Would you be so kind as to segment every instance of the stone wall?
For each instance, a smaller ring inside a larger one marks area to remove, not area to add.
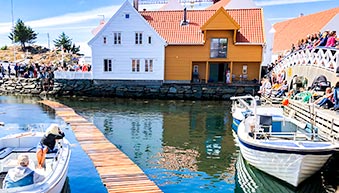
[[[58,79],[54,80],[54,84],[49,87],[42,84],[42,81],[38,79],[26,79],[22,78],[16,79],[17,78],[11,79],[7,78],[7,79],[0,80],[0,94],[7,94],[38,95],[69,96],[109,97],[136,98],[159,99],[174,99],[197,100],[229,100],[230,97],[236,95],[255,94],[259,88],[259,86],[254,84],[231,85],[219,84],[182,84],[151,82],[130,81],[90,80],[74,80]]]

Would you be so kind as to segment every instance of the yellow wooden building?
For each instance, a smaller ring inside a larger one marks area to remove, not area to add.
[[[241,9],[230,9],[226,10],[222,7],[216,10],[149,11],[144,11],[140,13],[160,35],[166,40],[167,44],[165,51],[165,82],[204,82],[223,83],[228,82],[227,76],[230,82],[237,80],[259,80],[261,64],[263,56],[263,48],[265,44],[263,17],[263,11],[261,8]]]

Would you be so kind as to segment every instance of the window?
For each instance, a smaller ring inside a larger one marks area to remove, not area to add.
[[[125,14],[125,18],[128,19],[130,18],[130,15],[129,14]]]
[[[140,72],[140,60],[138,59],[132,59],[132,72]]]
[[[112,70],[112,60],[110,59],[104,59],[104,72],[111,72]]]
[[[104,36],[103,39],[103,43],[106,44],[107,42],[107,37]]]
[[[145,59],[145,72],[153,72],[153,59]]]
[[[121,44],[121,33],[119,32],[114,32],[114,44]]]
[[[150,35],[148,38],[148,44],[151,44],[152,43],[152,39]]]
[[[225,38],[213,38],[211,39],[210,56],[212,58],[226,58],[227,56],[227,39]]]
[[[142,44],[142,33],[140,32],[136,32],[135,35],[135,44]]]
[[[193,73],[198,73],[199,71],[199,66],[198,65],[194,65],[193,68]]]

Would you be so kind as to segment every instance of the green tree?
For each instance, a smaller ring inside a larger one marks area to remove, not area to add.
[[[72,39],[70,39],[63,31],[60,36],[55,40],[53,41],[55,46],[58,50],[62,50],[74,53],[74,54],[78,54],[80,50],[80,46],[74,46],[76,45],[72,43]]]
[[[8,37],[15,43],[18,43],[18,41],[21,45],[22,50],[25,50],[26,46],[26,43],[31,44],[33,44],[35,41],[37,37],[37,33],[34,32],[33,29],[28,26],[26,26],[22,20],[18,19],[15,26],[14,25],[14,30],[12,31]]]

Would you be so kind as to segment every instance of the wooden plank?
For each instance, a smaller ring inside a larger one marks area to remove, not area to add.
[[[76,138],[83,149],[92,161],[104,185],[109,193],[127,193],[132,192],[139,193],[160,193],[162,192],[157,185],[146,176],[141,169],[113,144],[107,140],[103,134],[94,124],[89,122],[84,118],[74,112],[74,110],[64,105],[54,101],[44,100],[39,102],[41,104],[54,110],[56,115],[63,119],[67,124],[68,122],[74,133]]]
[[[314,126],[318,128],[319,130],[319,134],[322,134],[322,138],[323,136],[329,140],[334,137],[338,142],[339,140],[339,118],[338,114],[334,111],[333,111],[326,109],[321,109],[315,108],[313,104],[303,103],[298,101],[292,100],[290,100],[289,105],[285,107],[284,108],[284,113],[288,115],[289,114],[294,110],[295,114],[294,118],[301,120],[304,122],[314,124]]]

